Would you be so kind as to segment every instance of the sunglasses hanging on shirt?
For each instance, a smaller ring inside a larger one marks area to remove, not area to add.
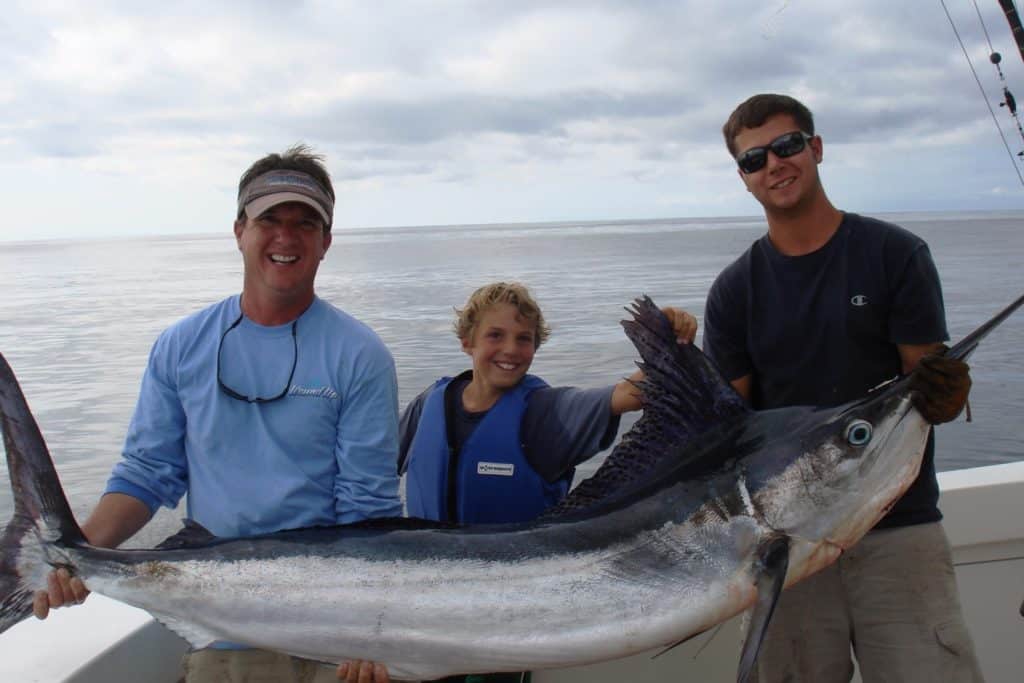
[[[288,378],[282,391],[278,394],[270,398],[258,397],[250,397],[235,390],[226,385],[222,379],[221,372],[221,356],[225,337],[241,323],[244,314],[240,314],[238,318],[225,330],[220,339],[217,355],[217,381],[220,389],[228,396],[234,399],[250,403],[261,404],[268,403],[279,400],[287,395],[293,379],[297,363],[297,339],[296,335],[297,319],[291,324],[291,335],[293,343],[293,360]]]

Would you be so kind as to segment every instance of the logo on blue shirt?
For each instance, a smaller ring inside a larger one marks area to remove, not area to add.
[[[296,385],[292,385],[288,392],[288,396],[294,396],[320,398],[335,400],[339,399],[339,394],[331,388],[326,386],[318,388],[309,388]]]
[[[866,295],[859,294],[853,296],[850,300],[851,304],[859,307],[864,306],[868,304],[868,299]]]

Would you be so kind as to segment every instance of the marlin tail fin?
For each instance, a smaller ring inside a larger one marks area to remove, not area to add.
[[[16,511],[0,537],[0,634],[32,613],[33,592],[39,587],[52,566],[64,565],[59,559],[51,558],[47,546],[58,541],[66,545],[78,545],[86,542],[68,504],[44,440],[11,368],[4,357],[0,354],[0,423]]]

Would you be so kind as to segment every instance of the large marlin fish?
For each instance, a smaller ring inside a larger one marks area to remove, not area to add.
[[[407,520],[290,531],[238,540],[216,539],[195,526],[170,550],[107,550],[87,545],[65,498],[47,448],[9,366],[0,356],[0,418],[17,512],[0,539],[0,632],[31,614],[32,594],[52,568],[63,567],[82,578],[90,589],[146,610],[198,648],[215,640],[239,642],[329,662],[366,657],[387,664],[393,677],[432,678],[455,673],[561,667],[620,657],[687,638],[753,606],[752,630],[741,658],[740,679],[748,674],[780,590],[827,565],[875,524],[916,477],[929,428],[913,406],[907,379],[896,380],[860,401],[830,409],[794,408],[751,412],[695,346],[675,344],[669,324],[649,299],[642,299],[624,326],[643,357],[645,413],[593,478],[582,483],[558,508],[533,523],[459,528]],[[948,352],[964,359],[980,340],[1024,301],[1024,296]]]

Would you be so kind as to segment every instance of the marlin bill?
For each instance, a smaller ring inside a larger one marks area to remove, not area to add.
[[[513,525],[458,527],[408,519],[381,520],[345,526],[301,529],[246,539],[218,539],[190,524],[171,549],[113,550],[89,546],[73,516],[44,441],[9,365],[0,355],[0,419],[16,509],[0,540],[0,633],[31,614],[33,594],[53,568],[65,567],[94,591],[146,610],[197,648],[221,639],[327,662],[358,658],[386,663],[393,678],[435,678],[458,673],[512,671],[570,666],[617,658],[687,639],[753,606],[751,631],[741,656],[739,680],[747,677],[780,590],[833,562],[876,523],[916,477],[930,427],[913,406],[908,378],[896,379],[859,401],[828,409],[801,407],[752,412],[694,345],[677,345],[669,323],[650,299],[637,299],[623,327],[643,358],[645,412],[593,477],[581,483],[561,504],[533,522]],[[947,352],[965,359],[982,339],[1024,302],[1024,295]]]

